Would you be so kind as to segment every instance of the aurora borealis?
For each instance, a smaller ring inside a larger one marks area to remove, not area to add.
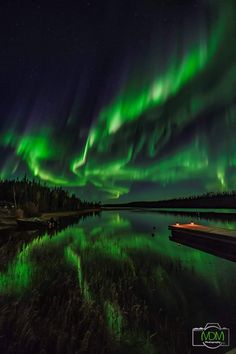
[[[67,9],[60,5],[45,7],[38,2],[26,8],[8,5],[3,8],[1,26],[7,30],[1,31],[1,83],[0,132],[1,178],[22,177],[25,173],[53,185],[61,185],[77,192],[79,196],[98,198],[104,201],[115,198],[122,201],[165,198],[189,194],[236,189],[236,147],[235,142],[236,120],[235,90],[236,78],[236,52],[235,45],[236,23],[236,8],[234,0],[164,1],[156,2],[140,1],[133,2],[101,1],[99,5],[89,1],[76,2]]]

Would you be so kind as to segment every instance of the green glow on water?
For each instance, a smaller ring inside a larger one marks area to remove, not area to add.
[[[114,336],[118,339],[120,339],[122,334],[123,320],[123,318],[120,310],[118,305],[116,304],[114,304],[108,301],[106,301],[104,305],[106,318],[107,324],[109,329]]]
[[[13,263],[9,265],[7,270],[5,274],[0,274],[0,293],[17,292],[19,292],[24,289],[28,287],[30,283],[31,272],[32,272],[30,263],[28,260],[28,251],[26,247],[22,252],[20,252]]]
[[[70,247],[67,247],[65,250],[65,257],[69,260],[72,265],[76,267],[78,273],[78,277],[79,285],[83,295],[86,302],[89,303],[92,301],[92,297],[90,293],[89,287],[86,280],[84,278],[82,270],[81,259]]]
[[[68,236],[65,232],[61,232],[56,238],[51,238],[46,234],[45,236],[36,238],[28,244],[22,246],[24,247],[20,250],[16,256],[14,262],[10,263],[5,273],[0,273],[0,293],[11,293],[20,292],[29,287],[31,283],[33,273],[35,269],[30,259],[32,252],[37,249],[41,249],[46,246],[52,244],[60,243]]]
[[[168,220],[168,217],[158,216],[158,222],[156,214],[137,214],[141,223],[150,219],[151,225],[159,222],[158,231],[158,238],[153,238],[145,233],[138,232],[134,232],[129,219],[125,217],[126,213],[120,214],[116,212],[108,213],[99,221],[99,226],[95,223],[90,222],[86,227],[70,227],[60,232],[52,237],[46,235],[36,238],[20,250],[13,261],[8,266],[6,272],[0,274],[0,293],[18,293],[30,287],[35,272],[38,266],[32,256],[35,250],[42,252],[49,247],[59,247],[63,250],[66,260],[76,268],[79,286],[87,302],[90,303],[93,297],[90,288],[83,270],[83,263],[87,273],[89,270],[89,262],[97,263],[102,256],[109,263],[111,260],[114,264],[122,264],[136,277],[135,263],[133,257],[141,251],[150,254],[154,254],[161,259],[165,256],[175,262],[181,259],[181,263],[188,269],[194,268],[197,273],[211,283],[217,293],[221,294],[221,284],[216,273],[212,272],[212,266],[211,262],[215,262],[215,257],[194,249],[188,249],[187,253],[185,247],[178,247],[172,242],[168,241],[168,234],[167,225],[171,223],[170,219],[162,229],[162,218]],[[233,228],[233,225],[218,223],[217,227],[226,227]],[[227,264],[223,263],[221,267],[222,271]]]
[[[81,313],[81,321],[91,321],[91,326],[100,323],[111,344],[122,348],[127,344],[137,346],[140,353],[155,353],[155,347],[159,348],[161,353],[167,351],[161,335],[170,329],[176,336],[176,319],[181,318],[190,320],[192,316],[197,318],[208,313],[208,303],[200,301],[204,290],[215,305],[232,301],[233,278],[235,264],[197,250],[175,244],[169,240],[168,224],[172,224],[174,216],[167,216],[152,212],[140,212],[128,211],[118,212],[103,212],[101,219],[86,219],[83,224],[72,226],[51,236],[46,234],[33,240],[20,250],[5,272],[0,275],[0,295],[12,295],[8,298],[23,299],[36,296],[46,297],[51,293],[55,298],[55,305],[69,327],[71,323],[71,313]],[[68,310],[75,303],[77,307],[72,311]],[[183,217],[178,220],[182,222],[187,219]],[[54,295],[54,286],[56,286],[56,295]],[[65,317],[64,315],[65,306],[67,308]],[[153,232],[153,225],[157,226]],[[156,233],[154,238],[152,232]]]

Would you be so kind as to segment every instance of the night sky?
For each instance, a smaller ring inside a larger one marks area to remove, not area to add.
[[[49,185],[66,187],[85,199],[108,201],[152,200],[201,193],[236,189],[236,2],[232,0],[169,0],[157,1],[139,0],[133,1],[117,0],[37,2],[9,1],[1,1],[0,15],[0,178],[22,177],[26,173],[29,178],[37,178]]]

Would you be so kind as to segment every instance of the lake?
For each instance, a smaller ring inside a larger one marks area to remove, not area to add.
[[[192,348],[192,329],[202,327],[209,323],[217,323],[231,330],[231,346],[217,349],[216,353],[225,353],[236,344],[236,284],[235,279],[236,263],[228,260],[226,254],[213,255],[214,250],[201,250],[192,245],[185,245],[171,240],[168,225],[175,223],[193,222],[227,228],[236,229],[236,222],[215,220],[208,220],[185,216],[159,213],[154,210],[113,210],[102,212],[99,216],[85,218],[56,233],[23,232],[17,231],[2,235],[0,251],[0,345],[1,353],[154,353],[166,354],[179,353],[198,353],[197,348]],[[200,352],[208,352],[207,348],[199,348]]]

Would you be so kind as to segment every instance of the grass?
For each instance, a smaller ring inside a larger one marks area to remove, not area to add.
[[[191,347],[189,331],[201,322],[206,311],[208,317],[206,321],[213,316],[217,305],[220,301],[206,282],[191,270],[184,268],[182,264],[160,255],[142,235],[130,235],[129,239],[109,237],[95,232],[85,233],[82,228],[74,226],[60,232],[56,235],[31,235],[27,243],[15,248],[15,254],[4,255],[8,265],[2,268],[0,286],[0,351],[5,354],[26,353],[42,354],[107,353],[157,353],[161,354],[188,353]],[[207,307],[202,303],[203,289]],[[10,245],[3,247],[3,252],[9,249]],[[223,310],[227,312],[227,303]]]

